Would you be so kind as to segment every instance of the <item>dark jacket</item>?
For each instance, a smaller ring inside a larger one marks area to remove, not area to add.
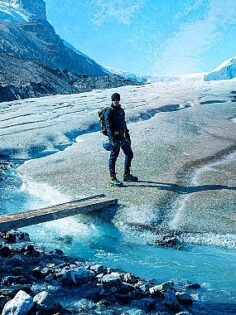
[[[104,116],[104,120],[108,136],[111,141],[122,141],[126,139],[129,139],[129,133],[128,135],[129,130],[127,128],[125,118],[125,113],[124,109],[120,106],[113,106],[113,105],[105,112]]]

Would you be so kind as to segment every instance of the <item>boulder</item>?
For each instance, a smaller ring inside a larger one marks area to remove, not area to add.
[[[191,289],[197,289],[201,288],[201,285],[197,283],[191,283],[191,282],[187,284],[186,287],[186,288]]]
[[[176,293],[174,289],[170,288],[169,290],[168,288],[165,294],[165,298],[163,302],[168,308],[174,311],[178,311],[180,308],[179,302],[178,301],[176,297]]]
[[[127,293],[135,290],[135,287],[131,284],[124,282],[122,282],[120,290],[122,293]]]
[[[6,258],[10,256],[12,252],[12,251],[8,246],[4,246],[0,248],[0,256],[4,258]]]
[[[117,293],[115,293],[114,296],[117,302],[121,304],[127,304],[129,303],[131,299],[129,295],[125,294]]]
[[[122,281],[121,276],[119,272],[110,272],[112,273],[103,276],[101,280],[102,284],[107,284],[105,285],[113,286],[120,285]]]
[[[24,260],[21,255],[17,254],[16,254],[12,256],[8,261],[9,264],[14,267],[22,267],[23,263],[24,265]]]
[[[95,276],[94,272],[83,267],[80,267],[73,270],[67,270],[63,275],[61,280],[64,285],[70,285],[74,286],[75,285],[79,285],[83,283],[85,283]]]
[[[124,280],[124,282],[131,283],[129,284],[134,284],[138,282],[139,278],[134,276],[135,275],[133,275],[129,273],[125,273],[123,276]]]
[[[150,285],[148,283],[144,283],[138,286],[140,290],[144,293],[148,292],[150,288]]]
[[[1,295],[0,296],[0,310],[2,310],[4,306],[11,298],[9,296]]]
[[[19,291],[23,291],[29,294],[31,293],[31,285],[12,285],[7,288],[3,288],[1,289],[0,287],[0,295],[12,297],[10,298],[14,298],[14,297]]]
[[[14,275],[18,276],[23,274],[24,268],[22,266],[19,266],[15,267],[12,271],[13,275]]]
[[[23,276],[7,276],[2,279],[1,284],[8,286],[14,284],[28,284],[30,281],[26,278]]]
[[[6,303],[2,311],[2,315],[27,315],[32,308],[34,303],[33,304],[33,300],[31,296],[25,292],[21,290],[16,294],[14,298]]]
[[[59,256],[63,256],[64,254],[64,252],[60,249],[55,249],[49,252],[49,253],[53,255]]]
[[[185,292],[176,292],[176,296],[179,302],[179,303],[184,304],[191,305],[193,302],[193,300],[191,296]]]
[[[30,238],[28,233],[25,233],[20,231],[14,230],[10,230],[12,231],[6,231],[8,232],[1,233],[1,238],[2,238],[8,242],[14,243],[21,242],[26,242],[30,241]]]
[[[144,298],[140,300],[135,300],[131,302],[131,305],[137,308],[140,308],[145,311],[143,312],[147,312],[147,313],[152,311],[155,307],[155,300],[149,297],[148,298]]]
[[[25,253],[29,255],[32,255],[33,254],[35,250],[33,245],[30,244],[24,247],[24,249]]]
[[[52,296],[47,291],[43,291],[39,293],[33,298],[33,300],[36,304],[36,308],[43,312],[43,314],[53,314],[61,310],[62,310],[62,308],[60,304],[56,302]]]
[[[90,290],[86,291],[85,297],[88,299],[95,301],[99,301],[100,297],[101,299],[101,294],[102,292],[100,288],[96,287],[92,288]]]
[[[90,266],[90,270],[94,271],[96,274],[104,273],[106,270],[105,271],[106,267],[105,269],[102,265],[96,264],[97,265],[92,265]]]
[[[169,289],[174,287],[174,282],[172,281],[168,281],[166,282],[165,282],[159,285],[156,285],[152,287],[149,289],[149,293],[152,295],[158,294],[162,292],[166,292]]]
[[[40,268],[41,267],[35,267],[32,271],[32,275],[37,278],[44,278],[45,276],[42,272]]]

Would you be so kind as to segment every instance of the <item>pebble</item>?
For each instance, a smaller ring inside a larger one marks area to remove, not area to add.
[[[176,292],[174,288],[174,281],[168,281],[160,284],[155,280],[144,281],[130,273],[119,272],[99,264],[89,265],[84,261],[65,256],[63,252],[59,249],[48,252],[36,249],[34,245],[30,244],[12,248],[4,244],[0,249],[0,282],[10,287],[7,289],[0,289],[0,312],[9,303],[16,298],[18,293],[23,291],[30,296],[37,305],[38,309],[34,314],[41,314],[43,301],[52,301],[49,304],[56,306],[51,314],[61,313],[61,307],[54,299],[52,294],[55,290],[62,293],[65,290],[76,290],[81,297],[94,302],[93,307],[98,309],[105,306],[113,308],[117,304],[135,306],[142,312],[151,312],[160,311],[166,314],[173,311],[175,312],[180,310],[180,304],[186,304],[191,306],[193,300],[187,292]],[[199,286],[189,282],[185,288],[189,287],[191,289]],[[5,314],[10,314],[4,310]]]

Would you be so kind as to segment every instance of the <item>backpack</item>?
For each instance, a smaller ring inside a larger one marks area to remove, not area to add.
[[[98,112],[98,115],[101,126],[101,133],[106,136],[107,136],[107,132],[105,124],[104,116],[105,112],[111,107],[107,107],[102,109]]]

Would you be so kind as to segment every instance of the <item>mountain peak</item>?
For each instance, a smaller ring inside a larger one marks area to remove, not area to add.
[[[0,13],[5,14],[5,18],[9,18],[20,21],[23,20],[27,21],[31,21],[46,20],[46,6],[44,0],[0,0]]]

